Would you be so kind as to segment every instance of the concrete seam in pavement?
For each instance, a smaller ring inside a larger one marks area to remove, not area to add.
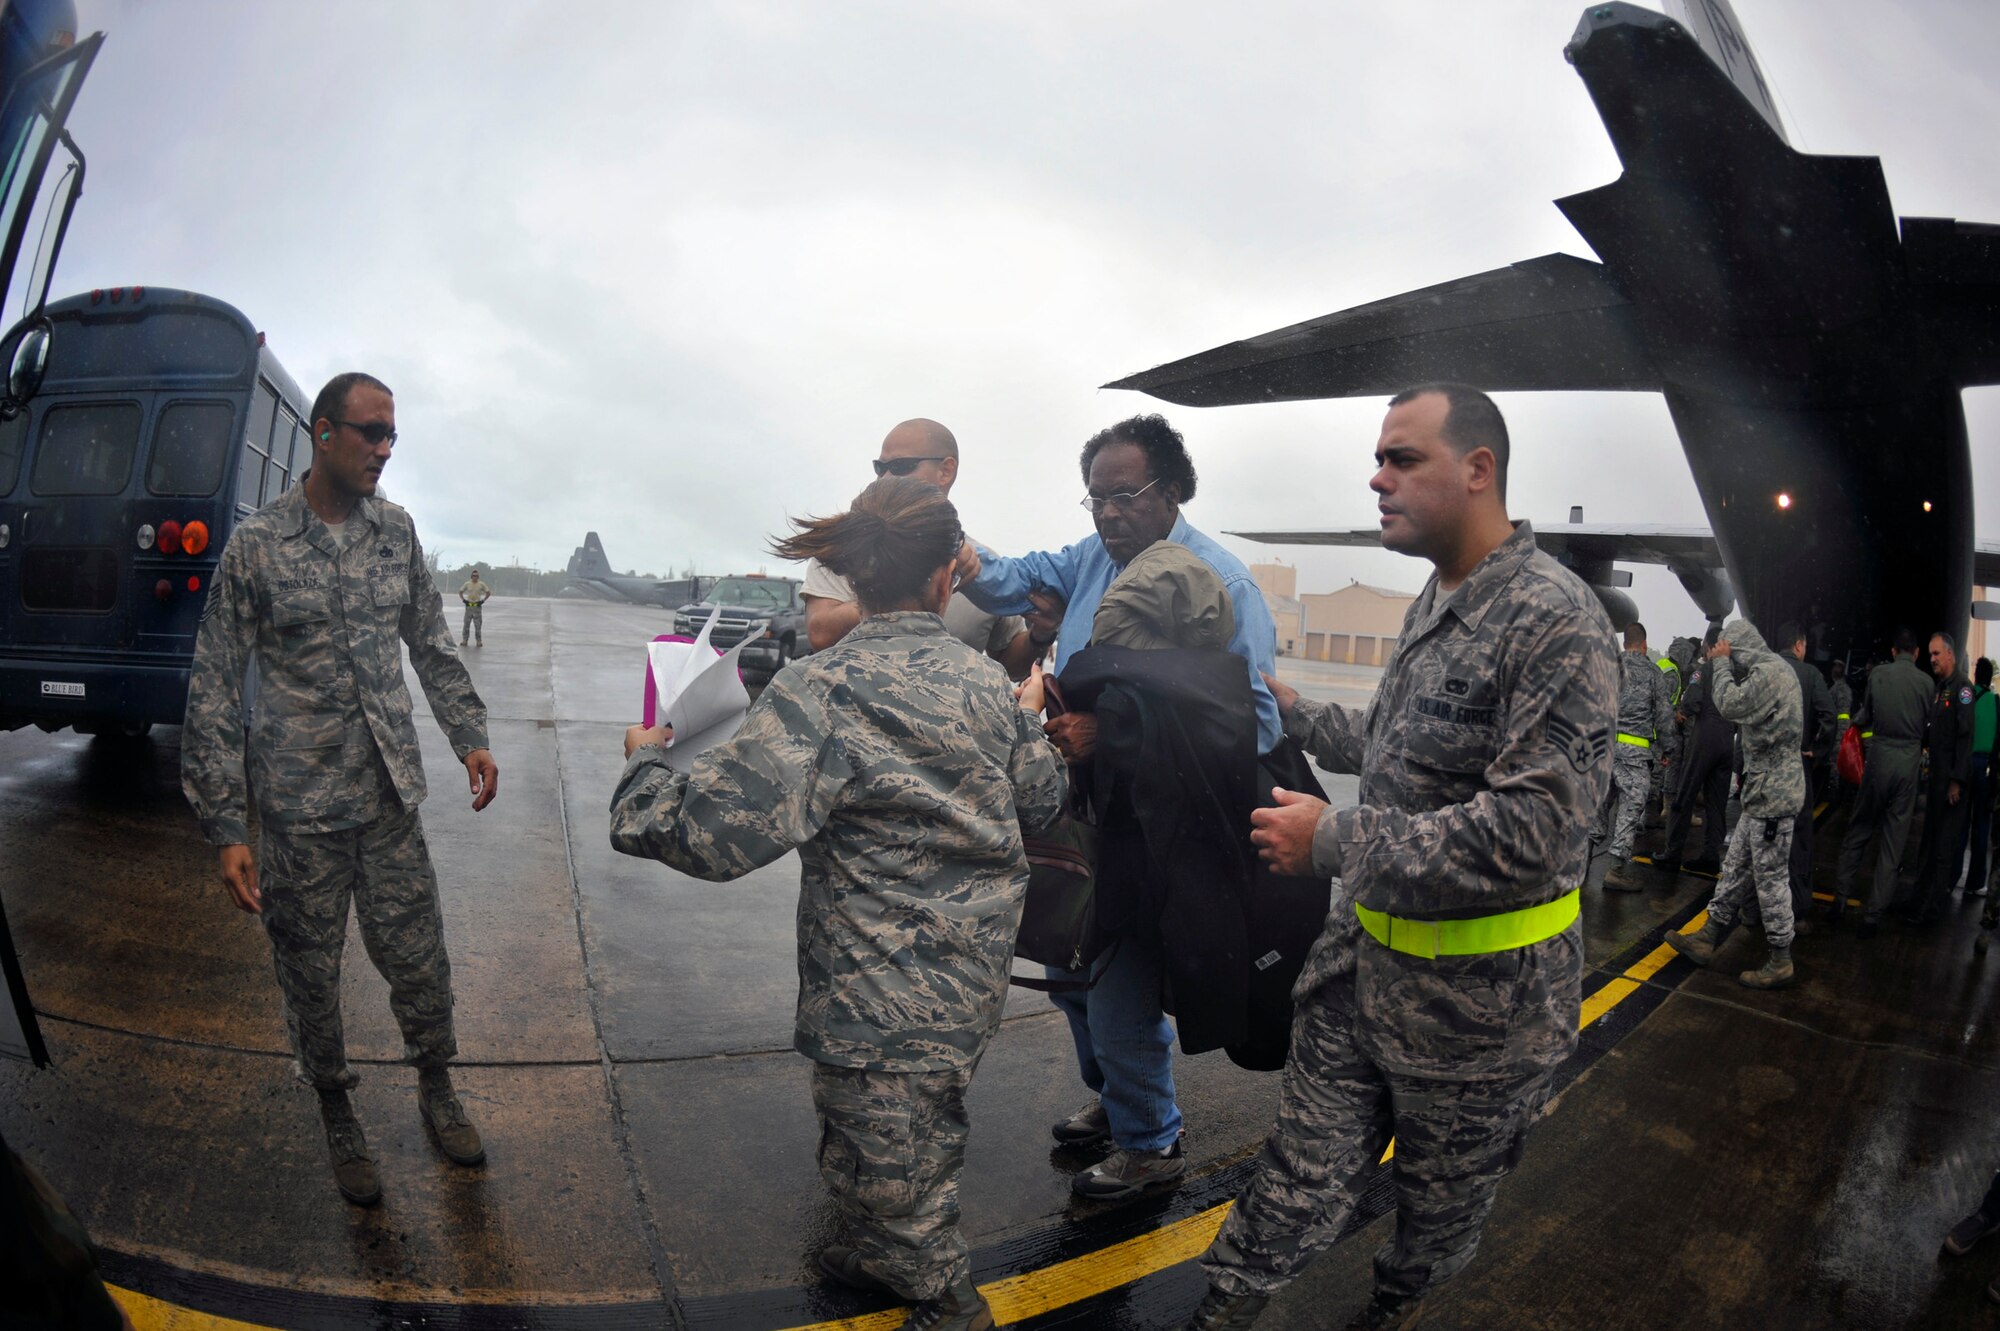
[[[686,1327],[675,1277],[647,1198],[644,1181],[632,1146],[630,1126],[622,1101],[610,1051],[604,1035],[600,997],[595,977],[573,847],[571,824],[567,807],[564,754],[561,727],[551,727],[556,769],[555,794],[563,837],[563,861],[572,889],[572,904],[584,978],[603,1081],[616,1128],[618,1156],[630,1187],[639,1224],[662,1295],[667,1324],[679,1331]],[[543,636],[549,656],[547,676],[551,687],[550,712],[554,715],[554,634],[546,631]],[[549,614],[547,605],[541,607],[546,622]]]

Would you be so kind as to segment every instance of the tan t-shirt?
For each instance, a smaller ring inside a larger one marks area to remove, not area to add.
[[[982,611],[963,595],[953,595],[942,617],[948,632],[969,647],[991,656],[1003,650],[1026,626],[1020,616],[995,616]],[[856,597],[849,580],[831,571],[815,560],[809,562],[801,589],[802,597],[818,597],[841,602],[855,601]]]

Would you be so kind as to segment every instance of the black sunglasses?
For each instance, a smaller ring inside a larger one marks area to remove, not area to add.
[[[930,462],[940,462],[947,459],[941,456],[932,457],[907,457],[883,460],[878,458],[871,463],[878,478],[892,474],[899,477],[906,477],[912,474],[919,464]]]
[[[378,422],[364,424],[343,420],[334,420],[333,424],[355,430],[372,446],[377,446],[386,441],[394,444],[398,436],[394,427]]]

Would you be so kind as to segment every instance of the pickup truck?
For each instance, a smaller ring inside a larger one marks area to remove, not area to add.
[[[767,680],[789,660],[810,653],[799,580],[752,574],[717,578],[701,601],[680,607],[675,616],[675,633],[694,637],[714,610],[721,610],[709,640],[713,646],[726,652],[749,635],[755,635],[738,660],[745,674]]]

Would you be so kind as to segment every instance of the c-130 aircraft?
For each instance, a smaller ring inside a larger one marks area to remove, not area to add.
[[[1739,596],[1749,617],[1769,628],[1788,618],[1808,624],[1816,652],[1878,654],[1898,625],[1963,634],[1977,565],[1978,586],[2000,584],[2000,546],[1974,549],[1971,474],[1961,389],[2000,382],[2000,226],[1894,215],[1879,159],[1803,154],[1790,147],[1768,87],[1727,0],[1674,0],[1672,17],[1625,3],[1591,5],[1565,52],[1592,98],[1625,170],[1616,182],[1556,201],[1602,262],[1557,253],[1362,306],[1207,351],[1109,384],[1196,406],[1391,394],[1418,381],[1459,380],[1493,392],[1541,390],[1657,391],[1664,395],[1712,528],[1538,527],[1541,543],[1587,578],[1620,625],[1637,617],[1611,561],[1664,563],[1707,615],[1718,623]],[[1379,530],[1232,533],[1273,542],[1374,546]]]

